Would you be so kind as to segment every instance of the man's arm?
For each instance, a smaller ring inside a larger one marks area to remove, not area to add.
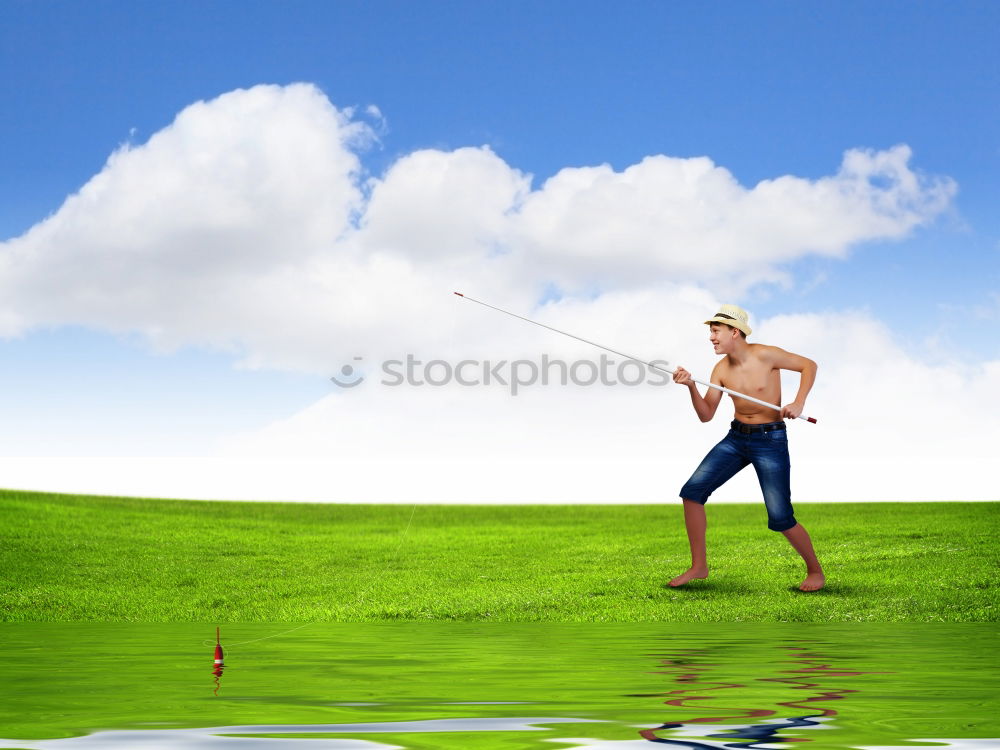
[[[674,382],[688,387],[694,408],[701,422],[708,422],[713,418],[724,392],[712,388],[708,388],[704,398],[699,393],[697,387],[690,374],[682,367],[677,367],[673,377]],[[719,375],[720,366],[723,361],[719,361],[713,369],[710,382],[716,385],[722,385]]]
[[[803,356],[788,352],[778,347],[768,346],[767,351],[768,359],[773,367],[793,371],[800,373],[800,382],[798,392],[794,401],[782,407],[780,415],[783,419],[799,417],[804,409],[806,399],[815,381],[818,366],[814,361]]]

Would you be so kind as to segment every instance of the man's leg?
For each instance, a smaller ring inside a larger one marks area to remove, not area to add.
[[[691,567],[685,572],[671,580],[669,585],[675,587],[680,586],[695,578],[703,579],[708,577],[708,570],[706,556],[706,533],[707,523],[704,505],[684,498],[683,503],[685,524],[690,547],[692,562]]]
[[[782,532],[806,563],[807,575],[798,587],[803,591],[814,591],[823,587],[825,579],[807,531],[795,520],[791,502],[790,483],[790,463],[788,451],[786,430],[776,430],[759,436],[752,442],[753,450],[752,462],[759,479],[768,515],[768,529]]]
[[[729,434],[709,451],[691,477],[681,489],[680,496],[683,501],[685,523],[692,556],[692,565],[688,570],[670,581],[670,586],[676,587],[683,585],[694,578],[708,578],[705,535],[707,525],[704,504],[712,493],[749,463],[737,443]]]
[[[798,588],[804,591],[814,591],[823,587],[825,583],[825,576],[813,548],[810,537],[804,527],[798,523],[793,527],[782,532],[806,563],[807,575]]]

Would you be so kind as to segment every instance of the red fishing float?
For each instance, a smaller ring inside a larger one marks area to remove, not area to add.
[[[224,659],[223,650],[221,646],[219,628],[217,626],[217,642],[214,651],[214,664],[217,668],[224,665]]]
[[[219,627],[217,625],[217,638],[214,653],[214,664],[212,672],[214,676],[214,681],[215,687],[213,692],[217,696],[220,686],[220,679],[224,670],[224,659],[223,650],[221,646]]]

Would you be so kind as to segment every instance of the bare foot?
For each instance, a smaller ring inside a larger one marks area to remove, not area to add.
[[[668,584],[672,587],[678,587],[683,585],[693,579],[704,579],[708,577],[708,569],[704,566],[699,567],[692,567],[680,575],[671,580]]]
[[[825,575],[821,572],[817,572],[813,573],[809,573],[799,586],[799,589],[803,591],[815,591],[821,589],[825,584]]]

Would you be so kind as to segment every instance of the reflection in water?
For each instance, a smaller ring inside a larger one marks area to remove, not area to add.
[[[217,627],[217,638],[214,653],[214,665],[212,673],[214,676],[214,682],[215,686],[213,694],[217,696],[221,685],[220,680],[224,670],[224,659],[223,650],[221,646],[220,633],[219,627]]]
[[[191,748],[195,750],[227,750],[284,749],[306,750],[398,750],[400,746],[394,742],[389,744],[369,740],[317,738],[295,738],[287,735],[304,734],[310,735],[330,733],[359,734],[382,733],[422,733],[542,731],[545,725],[564,723],[604,723],[595,719],[536,717],[509,717],[505,718],[467,718],[343,724],[290,725],[251,725],[214,727],[191,729],[103,731],[80,737],[33,741],[1,740],[4,748],[32,750],[87,750],[101,748],[120,748],[124,750],[162,750],[166,748]],[[283,735],[281,739],[233,736],[258,734]]]
[[[553,741],[567,743],[567,750],[643,750],[649,747],[644,740],[606,741],[583,738],[561,738]],[[916,738],[906,742],[933,743],[936,750],[999,750],[1000,746],[997,739]],[[834,747],[838,750],[912,750],[915,745],[871,745],[859,744],[843,745],[835,740],[830,744],[819,744],[811,746],[813,750],[829,750]],[[719,750],[723,748],[759,748],[768,747],[755,744],[727,744],[693,741],[670,741],[672,746],[689,750]],[[801,740],[807,742],[812,740]]]
[[[748,628],[743,626],[672,626],[666,639],[662,626],[476,625],[313,626],[307,634],[280,638],[305,626],[274,633],[275,628],[227,625],[226,656],[251,643],[221,692],[224,659],[220,627],[214,643],[204,638],[204,624],[185,625],[37,625],[0,627],[0,738],[0,747],[39,750],[292,750],[450,750],[470,748],[633,750],[665,745],[688,750],[776,750],[798,742],[816,750],[887,750],[931,742],[952,750],[999,750],[997,739],[915,739],[913,735],[1000,736],[991,710],[1000,680],[985,660],[996,626],[945,627],[943,631],[903,626],[862,630],[837,626]],[[205,653],[213,646],[213,699],[205,695]],[[158,679],[131,681],[134,673],[153,674]]]
[[[40,740],[0,740],[3,747],[13,750],[201,750],[399,750],[403,747],[434,747],[425,743],[400,745],[403,733],[464,733],[471,736],[462,739],[463,747],[477,747],[476,733],[542,731],[549,725],[561,724],[604,723],[600,720],[580,718],[509,717],[505,718],[467,718],[348,724],[291,725],[249,725],[223,726],[193,729],[122,730],[99,731],[85,736]],[[523,748],[546,748],[562,746],[570,750],[641,750],[649,745],[643,740],[605,740],[570,737],[543,737],[536,743],[524,738]],[[919,738],[911,742],[934,743],[941,750],[998,750],[997,739]],[[758,743],[723,743],[690,739],[655,739],[652,741],[689,750],[719,750],[723,748],[766,748]],[[392,739],[384,742],[354,737],[320,738],[314,735],[331,733],[353,735],[387,733]],[[857,750],[905,750],[913,745],[849,745]],[[480,734],[484,747],[497,747],[495,738]],[[817,749],[846,746],[820,744]],[[242,736],[261,734],[272,735],[268,737]],[[511,748],[509,737],[502,746]],[[453,741],[441,746],[456,747]]]
[[[648,741],[696,750],[723,748],[753,748],[785,743],[809,742],[814,740],[804,736],[781,735],[782,730],[824,729],[823,723],[838,714],[836,709],[808,704],[841,700],[860,691],[841,687],[824,687],[820,681],[826,677],[858,677],[869,674],[892,674],[888,672],[849,671],[832,667],[827,659],[803,646],[780,646],[779,649],[789,652],[785,661],[794,668],[781,670],[779,674],[795,676],[757,677],[755,681],[787,684],[807,692],[800,698],[775,704],[802,710],[802,714],[782,717],[773,709],[759,707],[721,708],[717,705],[702,705],[706,701],[747,692],[747,685],[735,682],[721,682],[705,679],[718,665],[707,661],[707,649],[685,649],[667,654],[662,660],[663,674],[672,675],[674,682],[683,687],[660,694],[671,697],[663,703],[676,707],[712,710],[714,715],[696,716],[665,724],[655,728],[641,730],[638,734]],[[697,724],[718,723],[742,718],[762,721],[715,727],[724,731],[708,732],[698,731]],[[703,737],[737,742],[693,742],[689,737]],[[705,694],[725,690],[737,691],[719,696]],[[669,731],[674,739],[658,736],[662,731]]]

